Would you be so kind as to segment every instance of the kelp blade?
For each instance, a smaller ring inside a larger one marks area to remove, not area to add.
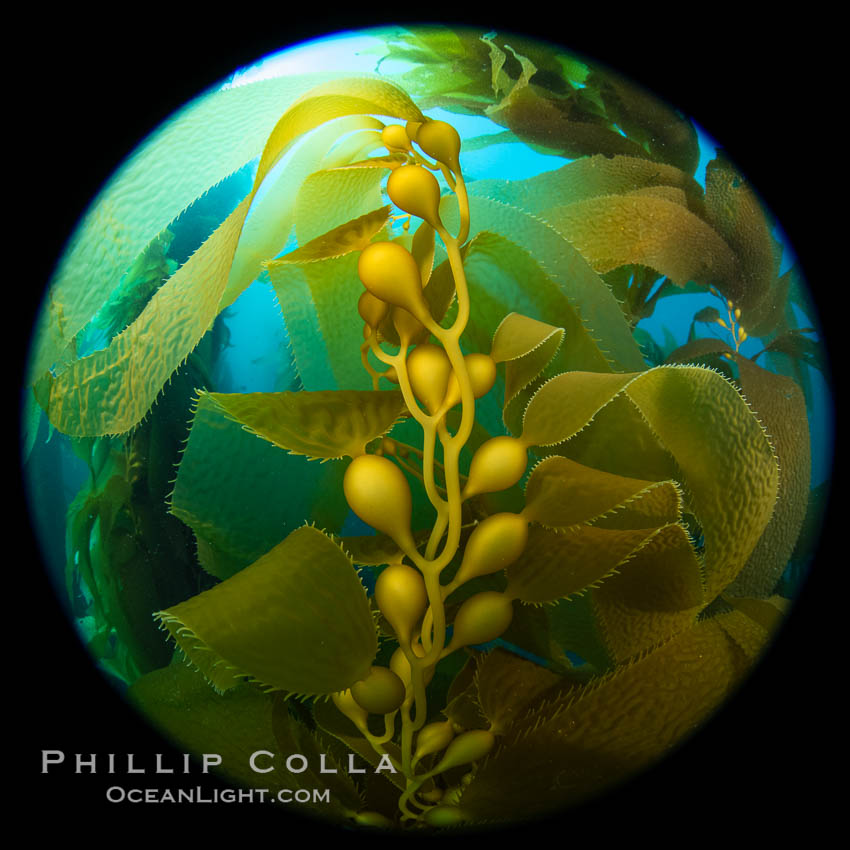
[[[351,561],[335,542],[310,525],[298,529],[258,561],[212,589],[156,615],[160,619],[186,655],[222,691],[233,687],[239,678],[250,678],[269,688],[302,695],[328,694],[342,691],[367,675],[377,650],[377,636],[367,597]]]

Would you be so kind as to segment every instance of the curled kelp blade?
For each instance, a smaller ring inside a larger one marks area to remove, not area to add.
[[[73,363],[45,388],[48,417],[62,432],[77,436],[124,433],[143,418],[169,376],[192,351],[222,309],[253,279],[247,272],[230,279],[243,228],[255,194],[278,160],[300,136],[333,119],[354,115],[388,115],[404,120],[423,120],[421,112],[399,88],[380,80],[355,78],[333,81],[297,101],[285,112],[267,139],[251,192],[188,261],[156,292],[138,319],[104,349]]]
[[[526,485],[526,505],[522,513],[528,519],[550,528],[561,529],[597,520],[605,515],[634,505],[632,512],[653,520],[658,520],[655,525],[678,520],[681,507],[676,486],[671,482],[655,482],[620,476],[588,467],[560,455],[554,455],[545,459],[534,467]]]
[[[312,458],[337,459],[347,456],[356,457],[364,453],[366,444],[390,430],[404,408],[401,391],[369,391],[339,390],[335,391],[229,394],[211,393],[205,394],[226,416],[240,423],[251,432],[286,450]]]
[[[313,526],[303,526],[250,566],[210,590],[155,615],[191,662],[221,691],[234,686],[240,678],[250,678],[268,688],[303,695],[329,694],[344,690],[367,675],[377,650],[377,634],[365,591],[349,558],[335,542]]]
[[[769,521],[777,499],[779,474],[773,449],[761,423],[734,386],[717,372],[698,366],[663,366],[638,374],[601,374],[574,372],[557,376],[542,386],[529,403],[524,416],[522,440],[531,445],[558,445],[579,432],[621,392],[635,405],[661,445],[676,460],[691,511],[699,518],[705,540],[705,576],[707,597],[713,598],[737,576]]]
[[[483,713],[490,722],[490,727],[494,734],[504,734],[517,721],[544,700],[566,699],[574,686],[572,681],[527,659],[497,647],[478,659],[475,678],[479,702]]]
[[[788,377],[770,372],[733,350],[724,341],[713,339],[699,339],[679,348],[670,355],[671,362],[681,362],[711,353],[721,353],[734,361],[738,369],[738,379],[745,398],[768,433],[781,471],[776,505],[768,525],[744,567],[729,590],[736,595],[766,597],[771,595],[792,554],[806,515],[811,477],[811,452],[809,428],[805,400],[798,384]]]
[[[738,648],[715,622],[708,620],[688,628],[664,644],[586,686],[577,688],[572,698],[545,705],[516,722],[477,770],[471,782],[465,786],[458,803],[461,814],[470,819],[499,821],[518,808],[529,816],[543,814],[565,805],[579,803],[654,763],[705,721],[738,682],[743,672]],[[552,764],[558,765],[559,782],[550,780]]]
[[[616,573],[590,591],[591,602],[606,648],[612,659],[619,663],[659,644],[692,625],[707,601],[704,596],[701,564],[686,530],[680,525],[672,524],[657,530],[620,565]]]
[[[494,334],[490,355],[496,363],[506,362],[504,407],[545,368],[556,354],[564,338],[565,328],[556,327],[516,312],[510,312],[500,323]]]
[[[637,529],[631,530],[601,529],[590,526],[579,526],[560,533],[538,526],[529,528],[528,542],[523,553],[506,571],[508,585],[504,593],[525,603],[538,604],[553,602],[582,594],[606,579],[655,533],[657,529]]]
[[[49,309],[44,312],[35,340],[31,374],[33,381],[55,363],[65,347],[103,305],[130,264],[163,229],[209,189],[259,156],[284,107],[317,85],[328,80],[331,74],[323,73],[281,77],[208,93],[188,106],[157,131],[113,177],[82,220],[50,285]]]

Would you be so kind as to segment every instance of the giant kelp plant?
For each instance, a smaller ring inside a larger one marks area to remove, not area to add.
[[[262,787],[330,789],[323,815],[390,830],[515,820],[581,802],[656,762],[732,694],[781,620],[794,584],[787,565],[805,560],[810,460],[805,395],[821,352],[797,317],[810,311],[794,270],[779,275],[781,249],[765,211],[743,176],[723,157],[709,164],[704,188],[693,178],[700,152],[692,123],[623,79],[548,46],[469,31],[423,29],[387,35],[388,56],[416,64],[408,76],[273,79],[211,94],[155,137],[106,190],[81,227],[50,291],[32,355],[32,398],[87,459],[92,474],[68,514],[68,585],[91,600],[93,650],[127,683],[132,701],[185,750],[222,753],[229,780]],[[221,393],[210,380],[217,351],[206,332],[258,275],[275,289],[298,387],[280,392]],[[250,162],[259,153],[253,184],[178,269],[166,264],[170,224],[205,189]],[[571,160],[556,170],[525,180],[463,179],[461,149],[518,140]],[[688,343],[676,348],[638,326],[664,297],[706,292],[716,305],[695,311]],[[464,141],[451,123],[422,114],[429,107],[491,117],[505,132]],[[304,772],[252,773],[247,757],[258,750],[307,756]],[[81,355],[79,341],[110,328],[101,348]],[[124,190],[144,172],[146,204]],[[762,341],[754,358],[741,353],[748,335]],[[345,772],[352,756],[369,771]]]

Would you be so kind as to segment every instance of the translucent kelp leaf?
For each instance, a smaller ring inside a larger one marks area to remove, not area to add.
[[[404,93],[389,83],[372,79],[355,78],[330,81],[292,105],[276,125],[265,145],[252,191],[192,257],[156,293],[138,319],[103,350],[72,364],[51,384],[47,415],[63,432],[78,436],[125,432],[145,415],[165,381],[200,340],[221,308],[239,293],[228,286],[234,256],[253,197],[275,163],[299,136],[337,117],[359,114],[386,114],[409,120],[423,120],[420,112]]]
[[[247,684],[241,683],[224,694],[216,693],[202,676],[179,659],[175,659],[170,665],[142,676],[129,687],[127,694],[131,703],[181,749],[198,757],[205,753],[214,753],[221,756],[221,766],[212,769],[237,786],[268,788],[271,795],[282,789],[296,790],[295,775],[283,769],[261,774],[250,769],[251,754],[260,751],[276,752],[276,741],[272,728],[272,697]]]
[[[776,352],[787,354],[823,372],[826,370],[825,353],[823,346],[815,340],[801,335],[805,333],[811,333],[814,329],[797,329],[781,334],[765,346],[765,351]]]
[[[479,352],[488,353],[495,334],[508,313],[514,312],[549,327],[562,329],[563,346],[558,355],[559,369],[578,368],[607,371],[611,368],[606,357],[563,288],[544,271],[540,262],[524,248],[502,235],[484,231],[477,234],[467,247],[464,259],[464,269],[472,301],[476,306],[466,333],[470,342]],[[544,340],[535,336],[540,326],[528,325],[515,340],[507,332],[502,335],[501,346],[510,346],[500,356],[519,356],[519,347],[525,347],[527,354]],[[529,369],[520,369],[520,375],[511,377],[512,388],[508,400],[519,392]],[[527,366],[532,368],[543,351],[531,358]],[[536,375],[528,375],[529,381]]]
[[[715,622],[705,621],[681,633],[668,642],[580,690],[573,700],[556,704],[531,715],[513,728],[478,768],[471,782],[463,790],[458,805],[461,813],[471,819],[499,821],[518,809],[530,817],[580,802],[655,762],[690,735],[716,708],[737,684],[741,671],[736,658],[738,651]],[[558,783],[550,781],[552,764],[559,766]],[[675,680],[677,688],[668,687]]]
[[[618,155],[612,157],[599,154],[580,158],[561,167],[527,179],[510,181],[487,179],[476,181],[476,192],[497,201],[524,209],[549,221],[548,210],[590,198],[622,194],[645,188],[664,186],[677,188],[685,192],[690,209],[698,210],[702,197],[702,189],[696,181],[678,168],[638,157]]]
[[[655,526],[678,519],[678,499],[670,500],[670,492],[676,494],[675,488],[670,486],[671,482],[654,482],[624,477],[587,467],[562,456],[554,455],[545,459],[534,467],[526,485],[526,505],[522,513],[526,518],[552,529],[563,529],[583,523],[589,523],[610,512],[629,505],[633,502],[640,505],[638,512],[645,516],[660,520]]]
[[[484,110],[488,117],[509,129],[524,142],[547,152],[571,158],[600,153],[607,156],[627,155],[633,157],[648,156],[641,146],[584,109],[575,101],[559,102],[549,97],[545,91],[534,85],[516,85],[499,105]]]
[[[355,457],[364,453],[366,444],[373,439],[386,433],[396,421],[404,407],[401,391],[365,391],[343,390],[337,391],[227,394],[215,393],[204,394],[226,415],[253,433],[286,450],[312,458],[337,459],[346,456]]]
[[[617,662],[621,662],[666,640],[674,634],[690,627],[706,601],[703,595],[701,568],[691,541],[683,527],[672,523],[652,534],[646,541],[619,569],[617,575],[611,577],[591,592],[593,607],[610,654]]]
[[[339,322],[339,316],[357,317],[357,301],[364,290],[357,274],[358,253],[351,252],[342,256],[310,261],[275,264],[268,269],[284,318],[293,359],[303,387],[310,391],[332,390],[340,387],[366,390],[371,387],[371,379],[364,369],[357,353],[363,341],[362,324],[357,321]]]
[[[478,230],[497,234],[521,247],[558,287],[580,318],[586,333],[590,336],[595,351],[594,364],[587,362],[566,362],[563,368],[625,371],[643,369],[645,364],[620,305],[604,282],[570,242],[551,225],[520,209],[479,196],[474,182],[469,186],[471,219]],[[573,331],[564,315],[538,314],[519,303],[509,304],[505,312],[515,309],[522,313],[566,329],[564,353],[570,348]],[[449,226],[451,209],[440,208],[445,222]]]
[[[601,374],[589,372],[574,371],[561,374],[547,381],[532,398],[524,413],[522,439],[526,444],[536,446],[551,446],[564,442],[586,426],[596,413],[617,395],[635,378],[635,374]]]
[[[606,272],[626,264],[639,264],[650,267],[682,287],[691,280],[707,284],[731,280],[739,273],[736,256],[718,233],[702,219],[676,202],[637,192],[623,195],[594,198],[550,209],[546,213],[547,220],[577,248],[597,272]]]
[[[503,734],[534,705],[544,699],[561,699],[574,685],[560,675],[533,662],[497,647],[480,659],[476,675],[479,703],[490,724],[490,730],[497,735]]]
[[[220,310],[230,305],[261,272],[266,262],[284,249],[294,224],[299,222],[298,199],[305,184],[320,167],[327,153],[334,145],[340,135],[365,126],[373,126],[377,119],[361,115],[346,115],[327,122],[311,131],[306,139],[300,140],[291,153],[285,167],[272,170],[260,184],[255,181],[255,193],[249,214],[243,226],[228,278],[227,284],[219,305]],[[312,234],[316,236],[381,204],[380,194],[373,193],[371,199],[349,210],[343,207],[329,214],[326,226]]]
[[[344,225],[352,219],[357,219],[380,207],[382,201],[380,183],[385,174],[383,169],[352,166],[316,171],[305,179],[299,190],[295,206],[295,232],[299,245],[303,246],[333,229]]]
[[[248,677],[269,688],[304,695],[329,694],[344,690],[367,675],[377,651],[377,636],[367,597],[349,557],[329,538],[313,526],[305,526],[291,533],[285,540],[253,564],[215,587],[157,615],[184,653],[222,691],[234,686],[238,677]]]
[[[506,367],[504,407],[508,404],[518,392],[530,383],[542,371],[555,355],[564,337],[564,329],[555,327],[515,312],[506,315],[494,333],[490,355],[496,363],[505,362]]]
[[[581,526],[558,532],[535,525],[530,527],[527,545],[522,555],[506,571],[508,583],[505,593],[526,603],[540,604],[565,599],[582,593],[605,579],[654,533],[655,529],[619,530],[602,529],[590,526]]]
[[[388,223],[390,207],[384,206],[356,218],[326,232],[279,259],[269,261],[266,266],[270,271],[282,265],[314,261],[339,257],[355,251],[362,251],[377,233]]]
[[[302,94],[333,75],[326,73],[282,77],[211,92],[189,105],[156,132],[114,176],[95,201],[78,228],[50,286],[49,305],[36,334],[31,373],[32,380],[44,373],[107,299],[130,264],[158,234],[200,195],[259,155],[268,136],[284,109]]]
[[[220,579],[225,579],[252,563],[309,518],[327,528],[339,529],[350,511],[341,490],[345,463],[323,464],[311,463],[306,457],[289,454],[266,440],[257,438],[232,419],[206,394],[202,394],[195,410],[188,443],[182,455],[170,503],[170,511],[192,529],[197,539],[199,561],[206,571]]]
[[[700,520],[705,538],[707,598],[712,598],[734,579],[767,525],[774,508],[778,487],[778,469],[772,448],[762,426],[735,388],[717,372],[699,367],[661,366],[638,375],[608,375],[574,372],[552,378],[535,394],[525,413],[522,440],[531,445],[552,445],[565,441],[583,427],[622,390],[636,406],[662,446],[674,457],[680,470],[676,477],[686,490],[690,508]]]
[[[194,348],[215,318],[249,202],[246,198],[207,241],[153,296],[137,320],[114,339],[108,347],[72,363],[50,384],[47,412],[50,419],[62,432],[74,436],[93,436],[126,432],[146,414],[167,379]]]

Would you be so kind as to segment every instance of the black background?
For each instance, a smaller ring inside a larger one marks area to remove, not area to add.
[[[73,225],[106,178],[143,137],[177,108],[235,69],[283,46],[333,31],[382,22],[377,17],[321,8],[321,17],[275,9],[229,14],[206,6],[193,20],[156,7],[110,16],[70,12],[41,21],[28,11],[18,34],[8,110],[12,185],[23,182],[5,198],[19,224],[10,281],[16,311],[7,314],[11,334],[20,333],[20,344],[9,347],[22,364],[30,319]],[[731,12],[707,11],[701,19],[676,13],[624,17],[610,8],[555,16],[527,3],[522,11],[467,13],[461,22],[541,36],[619,68],[696,119],[736,159],[783,224],[796,249],[821,311],[836,373],[839,367],[836,322],[842,318],[845,281],[830,220],[845,140],[835,116],[837,84],[827,25],[799,19],[741,22]],[[564,840],[641,836],[684,843],[699,835],[720,842],[839,818],[834,770],[844,771],[837,703],[843,672],[842,639],[828,598],[836,599],[834,572],[842,566],[833,507],[815,569],[788,624],[749,682],[707,728],[660,766],[620,792],[538,828],[500,834],[524,840],[554,828]],[[177,824],[186,840],[227,818],[248,835],[321,838],[324,831],[274,807],[113,805],[103,799],[109,776],[75,776],[67,769],[40,775],[40,750],[106,754],[166,752],[164,746],[109,688],[86,657],[46,582],[19,485],[9,525],[6,680],[8,752],[4,750],[4,772],[14,780],[14,792],[40,814],[27,814],[36,830],[119,838],[114,828],[158,832]],[[191,788],[199,774],[161,784]],[[445,9],[433,8],[433,20],[448,21]]]

